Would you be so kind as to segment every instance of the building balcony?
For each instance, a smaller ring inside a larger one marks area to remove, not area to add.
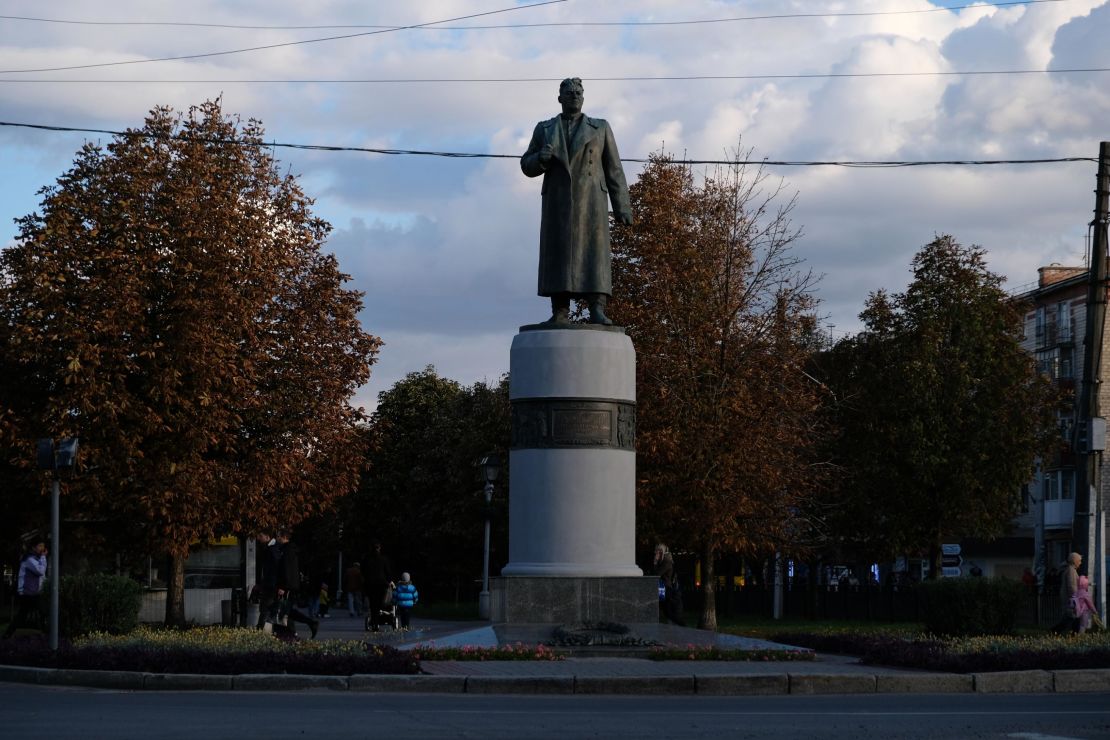
[[[1074,516],[1074,499],[1057,499],[1044,501],[1044,527],[1047,529],[1070,529],[1072,525]]]

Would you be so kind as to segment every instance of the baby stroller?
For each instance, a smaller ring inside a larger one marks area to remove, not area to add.
[[[395,631],[399,631],[400,627],[400,620],[396,610],[395,599],[395,584],[391,582],[386,589],[382,603],[378,605],[371,603],[369,609],[378,609],[378,625],[391,627]],[[370,631],[372,626],[371,617],[369,610],[365,621],[364,629]]]

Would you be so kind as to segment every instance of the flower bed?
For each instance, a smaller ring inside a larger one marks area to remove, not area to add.
[[[433,645],[420,645],[409,651],[419,661],[564,661],[564,656],[543,645],[528,646],[519,644],[494,647],[477,647],[473,646],[453,647],[437,647]]]
[[[1081,635],[1050,635],[1026,637],[992,636],[953,638],[941,638],[925,634],[913,636],[874,634],[861,635],[848,632],[829,631],[822,633],[786,633],[773,636],[775,641],[806,647],[822,652],[858,655],[864,664],[919,668],[940,671],[962,673],[1019,670],[1056,670],[1090,668],[1110,668],[1110,634],[1105,632]]]
[[[732,661],[813,661],[816,655],[809,650],[769,649],[748,650],[722,647],[689,645],[685,647],[670,646],[653,648],[648,656],[650,660]]]
[[[141,627],[125,635],[94,634],[61,644],[58,651],[51,651],[45,638],[37,637],[0,641],[0,664],[58,668],[137,671],[158,673],[229,674],[260,673],[327,675],[379,674],[414,674],[420,671],[415,656],[390,647],[361,642],[336,640],[294,642],[284,641],[259,631],[218,627],[206,627],[180,631]]]

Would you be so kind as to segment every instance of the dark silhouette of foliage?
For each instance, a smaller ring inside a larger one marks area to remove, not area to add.
[[[1019,507],[1021,487],[1031,478],[1035,459],[1059,444],[1054,413],[1060,396],[1050,383],[1036,373],[1033,358],[1020,347],[1023,310],[1002,289],[1002,278],[986,269],[983,249],[961,246],[952,236],[940,236],[921,250],[913,260],[913,280],[905,293],[890,295],[881,290],[871,295],[862,315],[865,331],[839,342],[820,362],[838,400],[834,414],[841,433],[833,444],[833,455],[844,471],[828,524],[842,550],[874,560],[905,554],[929,554],[937,572],[941,542],[957,542],[966,537],[994,538],[1006,532]]]
[[[498,565],[507,555],[507,519],[509,412],[507,377],[496,384],[480,382],[468,387],[440,376],[430,366],[419,372],[412,372],[382,393],[369,425],[369,464],[358,490],[344,505],[344,550],[365,555],[374,539],[380,541],[397,577],[404,571],[410,572],[424,595],[461,597],[463,590],[472,591],[475,580],[481,578],[483,524],[485,507],[481,475],[475,464],[488,452],[501,456],[502,468],[491,512],[491,575],[497,575]]]

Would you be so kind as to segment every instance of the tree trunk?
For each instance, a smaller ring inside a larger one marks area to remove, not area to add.
[[[170,555],[169,579],[167,587],[165,625],[171,627],[183,628],[185,624],[184,591],[184,573],[187,556],[177,555]]]
[[[716,580],[714,564],[715,550],[714,544],[706,543],[703,553],[702,578],[703,606],[697,628],[712,631],[717,631],[717,619],[715,597],[715,590]]]

